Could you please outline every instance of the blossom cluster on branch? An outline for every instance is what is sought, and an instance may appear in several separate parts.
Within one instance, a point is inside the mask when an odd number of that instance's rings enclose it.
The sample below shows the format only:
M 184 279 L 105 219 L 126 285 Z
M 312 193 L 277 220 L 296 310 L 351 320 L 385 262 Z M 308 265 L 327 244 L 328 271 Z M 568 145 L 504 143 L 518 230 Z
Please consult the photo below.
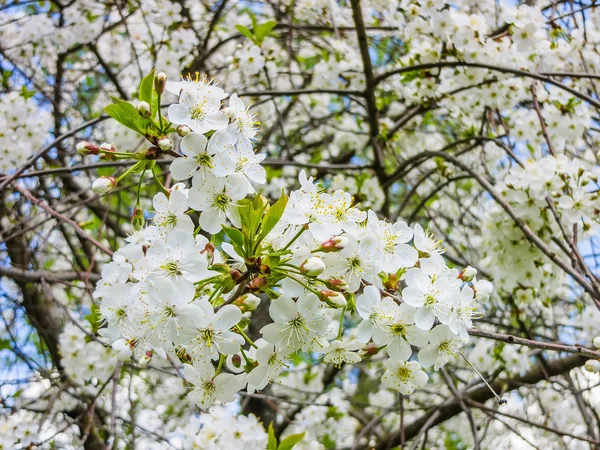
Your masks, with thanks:
M 0 449 L 167 450 L 242 448 L 301 450 L 413 448 L 536 448 L 588 450 L 600 445 L 599 393 L 600 354 L 599 123 L 600 14 L 597 0 L 536 2 L 520 0 L 294 0 L 268 1 L 192 0 L 8 0 L 0 4 Z
M 252 183 L 264 183 L 263 155 L 255 155 L 252 149 L 256 121 L 236 94 L 232 94 L 225 109 L 222 104 L 227 95 L 216 83 L 197 78 L 174 83 L 152 73 L 148 81 L 159 96 L 164 85 L 169 92 L 178 94 L 178 102 L 170 106 L 167 119 L 158 111 L 158 122 L 169 121 L 165 127 L 175 127 L 181 136 L 181 155 L 171 163 L 170 172 L 176 181 L 191 179 L 191 187 L 181 183 L 154 196 L 153 225 L 140 229 L 113 256 L 113 262 L 105 265 L 94 296 L 101 302 L 100 311 L 108 327 L 100 331 L 123 360 L 131 356 L 148 362 L 156 352 L 161 358 L 176 357 L 184 364 L 184 378 L 194 386 L 188 397 L 202 408 L 234 400 L 234 394 L 246 387 L 250 393 L 261 389 L 293 365 L 289 356 L 299 351 L 321 353 L 324 361 L 339 368 L 385 351 L 389 356 L 381 384 L 407 395 L 426 384 L 428 378 L 421 366 L 439 369 L 456 356 L 467 339 L 479 299 L 487 300 L 492 291 L 490 282 L 476 279 L 476 270 L 470 267 L 461 271 L 447 267 L 440 244 L 418 224 L 414 228 L 401 221 L 390 223 L 377 217 L 376 212 L 356 209 L 351 194 L 339 189 L 327 194 L 313 178 L 300 173 L 300 189 L 282 196 L 272 205 L 254 190 Z M 246 335 L 252 324 L 252 313 L 261 301 L 268 301 L 271 322 L 261 327 L 259 344 Z M 158 148 L 146 152 L 173 150 L 164 126 L 155 138 Z M 136 110 L 156 127 L 150 104 L 141 103 Z M 103 151 L 90 143 L 79 144 L 82 153 Z M 354 332 L 345 332 L 345 324 L 359 322 Z M 418 362 L 411 359 L 413 346 L 420 348 Z M 116 119 L 126 124 L 130 119 L 114 113 Z M 197 227 L 189 215 L 199 212 Z M 110 179 L 109 188 L 117 187 Z

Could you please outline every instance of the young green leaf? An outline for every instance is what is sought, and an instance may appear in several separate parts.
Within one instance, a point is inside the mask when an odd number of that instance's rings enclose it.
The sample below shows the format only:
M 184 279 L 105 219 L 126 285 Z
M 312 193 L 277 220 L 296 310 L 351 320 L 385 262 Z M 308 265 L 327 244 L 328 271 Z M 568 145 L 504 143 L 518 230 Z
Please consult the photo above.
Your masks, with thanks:
M 275 436 L 272 421 L 269 425 L 268 432 L 268 439 L 267 450 L 277 450 L 277 440 Z
M 286 207 L 288 201 L 288 197 L 284 194 L 282 194 L 275 204 L 270 207 L 264 216 L 262 222 L 259 239 L 264 239 L 269 233 L 277 224 L 281 218 Z
M 248 38 L 252 41 L 256 43 L 256 41 L 255 37 L 251 31 L 246 27 L 238 24 L 239 25 L 235 25 L 235 28 L 244 36 Z
M 100 308 L 93 303 L 90 309 L 90 313 L 84 316 L 84 317 L 90 324 L 92 328 L 93 333 L 96 333 L 100 326 L 102 320 L 102 316 L 100 312 Z
M 146 76 L 142 80 L 139 87 L 139 100 L 146 102 L 152 106 L 153 106 L 154 77 L 155 72 L 154 67 L 151 72 Z M 152 112 L 155 113 L 154 109 Z
M 257 26 L 254 30 L 254 34 L 259 44 L 260 45 L 276 26 L 277 22 L 271 20 L 263 24 Z
M 235 228 L 223 226 L 223 230 L 224 230 L 226 234 L 232 242 L 233 247 L 240 256 L 246 256 L 244 250 L 244 236 L 241 231 Z
M 104 109 L 107 114 L 121 124 L 141 134 L 145 134 L 145 129 L 142 128 L 139 122 L 140 117 L 137 109 L 130 103 L 111 96 L 114 103 L 107 106 Z
M 302 433 L 294 434 L 288 436 L 280 442 L 279 446 L 278 446 L 277 450 L 290 450 L 299 442 L 304 438 L 305 434 L 305 432 Z

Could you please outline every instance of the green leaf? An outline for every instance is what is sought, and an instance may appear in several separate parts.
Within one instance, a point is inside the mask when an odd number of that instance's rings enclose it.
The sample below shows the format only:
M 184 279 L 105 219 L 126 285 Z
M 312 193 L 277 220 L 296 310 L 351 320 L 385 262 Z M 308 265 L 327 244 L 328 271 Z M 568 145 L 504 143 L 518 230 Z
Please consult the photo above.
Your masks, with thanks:
M 282 216 L 285 209 L 288 201 L 288 197 L 284 194 L 282 194 L 275 204 L 270 207 L 264 216 L 262 222 L 259 239 L 263 240 L 262 239 L 267 236 L 272 229 L 276 226 Z
M 154 76 L 155 72 L 154 67 L 151 72 L 146 76 L 142 80 L 139 87 L 139 97 L 140 101 L 146 102 L 153 107 Z
M 268 439 L 267 450 L 277 450 L 277 440 L 275 436 L 272 421 L 269 425 L 268 432 Z
M 288 436 L 280 442 L 280 443 L 277 450 L 288 450 L 292 449 L 295 445 L 303 439 L 305 435 L 305 432 L 301 432 L 303 433 L 293 434 Z
M 224 230 L 226 234 L 232 242 L 233 247 L 240 256 L 246 256 L 244 250 L 244 242 L 245 242 L 243 233 L 239 230 L 235 228 L 231 227 L 223 226 L 223 230 Z
M 244 36 L 248 38 L 254 42 L 256 42 L 255 38 L 252 32 L 246 27 L 242 25 L 238 24 L 239 25 L 235 25 L 235 28 Z
M 263 24 L 257 26 L 254 30 L 254 34 L 259 44 L 261 44 L 264 40 L 271 32 L 276 26 L 278 22 L 270 20 Z
M 93 303 L 90 309 L 90 313 L 83 317 L 91 324 L 93 333 L 96 333 L 100 325 L 102 320 L 102 316 L 100 312 L 100 307 Z
M 32 91 L 28 90 L 26 86 L 24 84 L 21 88 L 21 96 L 26 100 L 34 96 L 35 95 L 35 91 Z
M 140 116 L 136 108 L 130 103 L 111 96 L 114 103 L 107 106 L 104 109 L 107 114 L 121 124 L 143 135 L 146 130 L 141 127 L 139 120 Z
M 336 447 L 336 441 L 331 438 L 327 433 L 326 435 L 322 436 L 321 441 L 321 442 L 325 447 L 327 449 L 335 449 Z
M 404 84 L 407 84 L 416 79 L 421 77 L 421 72 L 419 71 L 411 71 L 402 77 L 400 81 Z
M 0 339 L 0 351 L 7 349 L 11 349 L 11 343 L 9 339 Z

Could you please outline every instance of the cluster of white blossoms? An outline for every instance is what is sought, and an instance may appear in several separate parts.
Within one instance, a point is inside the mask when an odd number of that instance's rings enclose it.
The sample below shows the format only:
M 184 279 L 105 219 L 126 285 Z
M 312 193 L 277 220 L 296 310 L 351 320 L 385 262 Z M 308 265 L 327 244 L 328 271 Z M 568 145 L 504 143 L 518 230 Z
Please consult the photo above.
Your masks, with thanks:
M 32 413 L 22 410 L 17 413 L 10 415 L 0 415 L 0 450 L 6 450 L 12 449 L 19 450 L 27 449 L 40 440 L 39 424 L 37 423 Z
M 33 153 L 39 150 L 45 139 L 51 122 L 51 116 L 48 110 L 41 109 L 33 98 L 27 97 L 28 91 L 21 92 L 10 92 L 3 95 L 0 105 L 0 172 L 7 172 L 22 165 Z
M 263 155 L 255 155 L 252 148 L 256 122 L 244 104 L 234 93 L 223 109 L 224 91 L 213 83 L 198 79 L 166 84 L 166 90 L 179 95 L 179 102 L 169 107 L 169 119 L 179 130 L 182 156 L 174 160 L 169 170 L 176 181 L 191 179 L 191 188 L 182 183 L 154 197 L 153 225 L 136 232 L 103 269 L 94 297 L 101 301 L 100 311 L 107 326 L 100 333 L 113 342 L 112 346 L 122 360 L 132 356 L 146 362 L 156 353 L 163 359 L 170 355 L 184 361 L 183 376 L 193 387 L 188 397 L 202 408 L 234 400 L 236 393 L 245 388 L 250 392 L 260 390 L 293 364 L 289 356 L 297 352 L 318 352 L 325 362 L 339 367 L 359 362 L 366 353 L 373 355 L 384 348 L 389 356 L 381 383 L 406 395 L 425 385 L 428 377 L 423 369 L 432 366 L 437 370 L 457 355 L 467 338 L 479 300 L 487 300 L 492 290 L 490 282 L 475 279 L 476 271 L 469 267 L 462 271 L 446 266 L 440 244 L 418 224 L 412 227 L 401 221 L 390 223 L 379 219 L 373 211 L 364 212 L 354 207 L 352 194 L 339 189 L 329 193 L 301 171 L 299 188 L 269 207 L 263 196 L 246 197 L 255 193 L 251 183 L 264 183 Z M 253 312 L 262 301 L 268 300 L 271 322 L 259 330 L 261 339 L 248 337 Z M 355 333 L 344 332 L 344 324 L 360 321 Z M 162 150 L 171 150 L 167 138 L 157 141 Z M 197 228 L 190 215 L 195 211 L 200 212 Z M 413 346 L 419 349 L 417 362 L 413 357 Z
M 510 169 L 497 189 L 524 222 L 559 255 L 563 252 L 553 239 L 568 237 L 572 240 L 575 229 L 578 240 L 582 241 L 595 233 L 600 223 L 600 213 L 598 207 L 598 183 L 600 171 L 597 167 L 561 154 L 555 157 L 550 155 L 534 161 L 527 161 L 522 167 L 516 166 Z M 486 251 L 485 265 L 506 292 L 512 292 L 520 301 L 530 301 L 536 298 L 543 300 L 556 294 L 562 284 L 564 272 L 558 269 L 540 250 L 529 243 L 523 233 L 498 205 L 494 205 L 486 216 L 483 226 L 484 235 L 483 246 Z
M 84 385 L 91 382 L 95 385 L 102 383 L 108 379 L 114 371 L 117 360 L 112 349 L 91 338 L 92 334 L 87 334 L 81 329 L 73 323 L 68 323 L 60 335 L 59 344 L 59 348 L 62 358 L 62 364 L 67 375 L 75 382 Z
M 242 416 L 235 416 L 225 407 L 214 407 L 198 417 L 192 417 L 189 424 L 182 430 L 183 437 L 181 446 L 176 448 L 189 449 L 195 449 L 218 450 L 228 448 L 236 448 L 252 450 L 264 450 L 267 446 L 268 436 L 263 426 L 254 415 Z

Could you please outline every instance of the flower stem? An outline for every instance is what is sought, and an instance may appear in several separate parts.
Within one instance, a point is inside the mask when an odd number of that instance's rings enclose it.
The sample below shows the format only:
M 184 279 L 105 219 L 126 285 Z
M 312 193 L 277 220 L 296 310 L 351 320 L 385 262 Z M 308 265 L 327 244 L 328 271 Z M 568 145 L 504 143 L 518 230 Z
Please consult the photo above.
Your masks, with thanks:
M 155 181 L 156 181 L 161 189 L 164 193 L 168 193 L 169 192 L 167 188 L 163 185 L 158 176 L 156 167 L 155 165 L 152 169 L 152 172 L 154 176 Z
M 220 374 L 224 362 L 226 358 L 227 357 L 223 354 L 221 354 L 217 369 L 216 368 L 215 376 L 219 375 L 219 372 Z
M 141 164 L 143 164 L 146 162 L 144 161 L 138 161 L 137 163 L 132 166 L 128 169 L 116 179 L 117 184 L 119 182 L 135 170 L 139 168 Z
M 288 243 L 282 250 L 282 251 L 286 251 L 302 234 L 304 232 L 306 228 L 303 226 L 301 228 L 296 234 Z
M 295 277 L 291 275 L 289 271 L 280 271 L 282 272 L 288 277 L 293 280 L 295 281 L 306 289 L 318 296 L 320 296 L 320 292 L 304 283 Z
M 341 313 L 339 323 L 339 327 L 338 331 L 337 340 L 341 340 L 343 332 L 343 324 L 344 316 L 347 306 L 348 305 L 344 305 L 341 311 Z
M 241 328 L 239 325 L 235 325 L 237 330 L 242 336 L 246 341 L 249 344 L 254 348 L 258 348 L 258 347 L 246 334 Z

